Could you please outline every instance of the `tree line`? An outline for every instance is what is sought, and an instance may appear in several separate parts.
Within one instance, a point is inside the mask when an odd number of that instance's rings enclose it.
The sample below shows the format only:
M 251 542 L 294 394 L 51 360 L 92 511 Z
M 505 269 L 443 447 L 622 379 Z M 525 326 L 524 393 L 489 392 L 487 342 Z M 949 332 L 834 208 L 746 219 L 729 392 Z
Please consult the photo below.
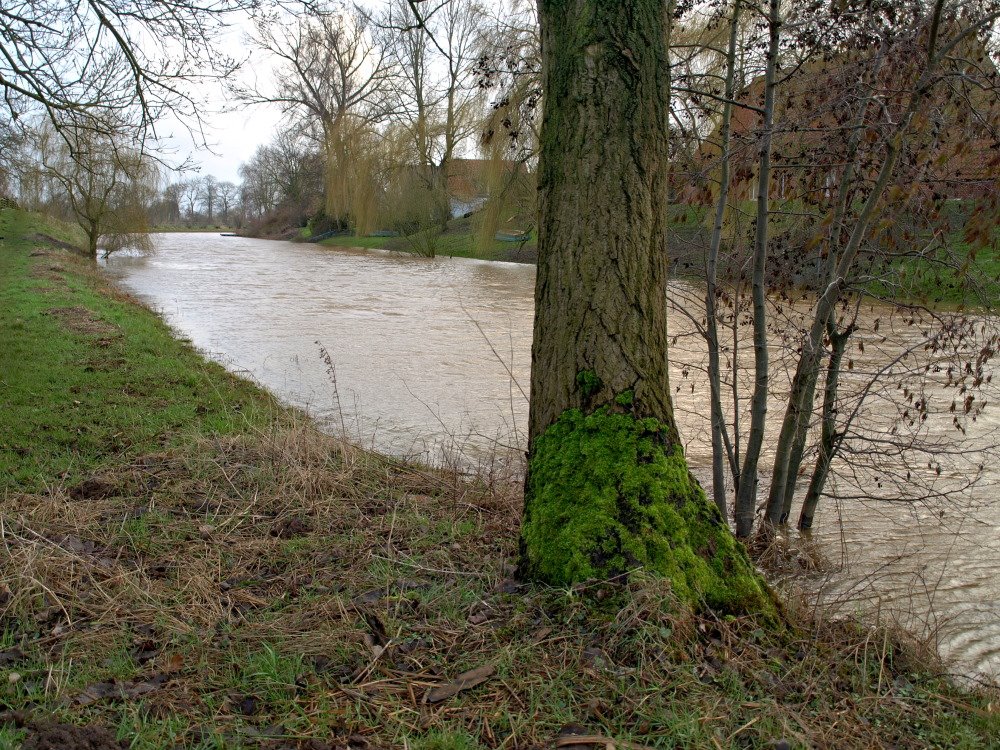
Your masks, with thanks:
M 464 206 L 456 193 L 481 193 L 533 224 L 532 169 L 524 167 L 537 157 L 530 126 L 514 138 L 492 137 L 499 118 L 511 129 L 500 81 L 491 79 L 492 61 L 516 47 L 531 56 L 531 35 L 537 36 L 532 9 L 525 3 L 484 4 L 475 0 L 451 0 L 417 23 L 407 0 L 392 0 L 373 13 L 353 7 L 309 11 L 290 17 L 277 13 L 259 20 L 249 42 L 276 61 L 275 83 L 267 87 L 233 86 L 232 95 L 248 105 L 278 105 L 286 118 L 272 142 L 262 147 L 242 166 L 243 193 L 248 216 L 259 225 L 297 226 L 312 222 L 319 231 L 352 231 L 363 234 L 377 229 L 409 234 L 441 232 L 457 213 L 481 207 L 474 199 Z M 499 216 L 484 228 L 485 235 L 496 229 Z

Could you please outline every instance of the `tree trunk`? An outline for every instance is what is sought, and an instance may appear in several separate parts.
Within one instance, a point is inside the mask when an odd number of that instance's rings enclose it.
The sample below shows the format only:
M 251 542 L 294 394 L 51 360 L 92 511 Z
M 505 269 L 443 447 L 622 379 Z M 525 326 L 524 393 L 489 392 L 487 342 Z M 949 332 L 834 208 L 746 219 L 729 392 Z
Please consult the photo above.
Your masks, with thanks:
M 721 386 L 720 348 L 718 335 L 717 286 L 718 260 L 721 248 L 723 227 L 729 198 L 731 162 L 731 125 L 735 84 L 735 75 L 738 31 L 742 0 L 734 0 L 726 64 L 725 103 L 723 108 L 720 138 L 721 157 L 719 194 L 707 262 L 706 277 L 706 334 L 709 358 L 713 467 L 713 499 L 724 518 L 728 519 L 727 498 L 725 484 L 725 466 L 727 459 L 734 478 L 738 473 L 733 449 L 729 442 L 722 405 Z
M 539 245 L 529 424 L 529 454 L 519 571 L 522 577 L 557 585 L 620 576 L 640 566 L 668 575 L 678 598 L 730 611 L 773 611 L 769 596 L 746 554 L 688 470 L 673 418 L 667 367 L 665 212 L 668 158 L 668 110 L 667 9 L 662 0 L 539 0 L 545 98 L 539 169 Z
M 97 260 L 98 250 L 98 245 L 100 237 L 100 230 L 98 222 L 90 221 L 85 228 L 85 232 L 87 236 L 88 244 L 88 257 L 94 260 Z
M 448 178 L 452 168 L 451 158 L 443 158 L 439 165 L 432 167 L 432 172 L 430 186 L 432 193 L 434 214 L 433 218 L 434 228 L 443 233 L 448 229 L 448 223 L 451 219 L 451 206 L 448 188 Z
M 811 528 L 816 508 L 823 490 L 836 449 L 838 438 L 836 430 L 836 403 L 838 395 L 839 377 L 841 364 L 848 341 L 854 329 L 851 325 L 842 333 L 836 333 L 835 325 L 831 323 L 828 327 L 828 332 L 831 342 L 831 353 L 828 365 L 822 411 L 822 431 L 818 456 L 810 483 L 800 514 L 798 525 L 799 530 L 807 530 Z
M 736 505 L 736 534 L 741 537 L 749 536 L 752 529 L 758 482 L 758 462 L 763 443 L 766 420 L 769 379 L 765 297 L 765 275 L 768 244 L 769 195 L 771 180 L 771 158 L 777 61 L 781 21 L 779 0 L 769 0 L 769 41 L 765 74 L 765 92 L 762 136 L 760 145 L 756 228 L 752 279 L 753 331 L 755 366 L 755 381 L 751 404 L 751 424 L 747 441 Z
M 801 407 L 798 413 L 790 451 L 786 454 L 787 460 L 785 471 L 784 489 L 781 495 L 781 508 L 778 524 L 784 524 L 788 521 L 797 485 L 797 481 L 805 452 L 805 446 L 813 413 L 816 386 L 819 378 L 821 359 L 816 359 L 814 364 L 807 373 L 802 394 L 800 399 Z

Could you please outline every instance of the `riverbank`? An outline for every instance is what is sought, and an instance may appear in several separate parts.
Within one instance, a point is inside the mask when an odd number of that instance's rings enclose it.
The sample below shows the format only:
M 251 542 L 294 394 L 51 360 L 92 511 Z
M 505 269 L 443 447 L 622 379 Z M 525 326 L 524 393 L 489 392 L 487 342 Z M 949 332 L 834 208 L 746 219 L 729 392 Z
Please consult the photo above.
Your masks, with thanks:
M 533 264 L 537 263 L 537 233 L 531 232 L 525 241 L 494 240 L 484 247 L 477 241 L 474 218 L 470 216 L 450 220 L 446 231 L 429 230 L 411 237 L 381 237 L 341 235 L 322 240 L 318 244 L 333 247 L 357 247 L 386 250 L 419 255 L 434 255 L 484 260 Z M 685 206 L 674 206 L 669 210 L 668 243 L 671 253 L 671 262 L 679 276 L 694 276 L 703 263 L 695 267 L 696 256 L 708 241 L 708 230 L 699 223 L 697 213 Z
M 333 247 L 359 247 L 428 256 L 469 258 L 484 260 L 534 264 L 537 260 L 536 238 L 533 233 L 525 242 L 512 242 L 495 240 L 482 247 L 476 237 L 472 218 L 467 217 L 450 220 L 446 231 L 430 230 L 408 237 L 404 236 L 384 237 L 340 235 L 321 240 L 318 244 Z
M 792 747 L 989 747 L 1000 730 L 997 693 L 960 691 L 937 673 L 933 660 L 891 632 L 798 617 L 788 633 L 772 634 L 749 620 L 724 621 L 683 611 L 656 580 L 636 579 L 627 588 L 599 584 L 566 591 L 519 585 L 510 579 L 520 502 L 517 486 L 502 474 L 471 480 L 365 452 L 325 435 L 254 387 L 205 362 L 150 313 L 110 286 L 91 264 L 37 240 L 40 221 L 3 211 L 0 268 L 3 404 L 0 414 L 0 536 L 0 704 L 8 705 L 0 748 L 27 734 L 29 746 L 73 747 L 55 738 L 59 724 L 88 725 L 91 738 L 126 739 L 133 747 L 410 748 L 551 747 L 562 730 L 614 738 L 619 746 L 764 747 L 782 740 Z
M 1000 297 L 1000 234 L 996 235 L 991 246 L 973 248 L 965 239 L 962 229 L 957 228 L 932 242 L 918 254 L 908 255 L 895 250 L 891 263 L 873 266 L 861 274 L 865 292 L 875 299 L 891 303 L 915 304 L 940 309 L 954 309 L 958 307 L 993 308 Z M 534 234 L 524 243 L 495 241 L 483 248 L 477 243 L 472 218 L 452 219 L 444 232 L 426 232 L 410 237 L 381 237 L 340 235 L 322 240 L 318 244 L 333 247 L 358 247 L 421 255 L 434 255 L 533 264 L 537 262 L 537 238 Z M 668 209 L 667 242 L 672 275 L 697 281 L 703 280 L 710 237 L 709 218 L 705 207 L 674 205 Z M 805 241 L 795 217 L 777 215 L 772 226 L 772 256 L 769 260 L 770 275 L 786 284 L 807 289 L 816 282 L 808 275 L 816 265 L 812 260 L 803 261 L 801 252 L 789 250 Z M 741 254 L 724 248 L 719 268 L 720 278 L 732 280 L 747 272 L 748 263 Z M 743 212 L 751 216 L 754 208 L 748 205 Z M 961 221 L 956 217 L 953 222 L 959 228 Z
M 150 234 L 189 233 L 223 233 L 234 232 L 233 228 L 227 225 L 183 225 L 169 224 L 153 226 L 150 230 Z

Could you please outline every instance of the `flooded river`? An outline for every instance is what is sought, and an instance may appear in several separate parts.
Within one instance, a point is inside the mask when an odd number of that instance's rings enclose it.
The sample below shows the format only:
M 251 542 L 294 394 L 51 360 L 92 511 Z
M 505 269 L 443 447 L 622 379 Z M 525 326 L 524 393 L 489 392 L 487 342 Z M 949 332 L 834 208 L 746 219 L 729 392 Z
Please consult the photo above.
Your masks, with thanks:
M 288 403 L 304 408 L 332 429 L 344 430 L 353 441 L 395 454 L 435 460 L 460 454 L 475 461 L 496 446 L 522 446 L 527 414 L 534 275 L 533 266 L 444 258 L 431 260 L 386 253 L 200 234 L 158 234 L 155 253 L 147 257 L 112 256 L 106 269 L 123 286 L 159 312 L 182 335 L 229 369 L 252 377 Z M 848 608 L 877 606 L 884 615 L 897 614 L 906 625 L 932 633 L 955 672 L 1000 678 L 1000 468 L 987 461 L 980 481 L 957 501 L 908 503 L 863 500 L 858 489 L 892 476 L 865 466 L 838 480 L 846 499 L 820 505 L 811 542 L 838 569 L 814 584 L 826 602 Z M 673 314 L 671 333 L 678 336 L 671 362 L 678 417 L 693 470 L 706 482 L 710 475 L 707 387 L 696 371 L 704 357 L 684 315 Z M 885 325 L 844 379 L 870 377 L 890 354 Z M 994 441 L 999 404 L 968 426 L 970 440 Z M 877 435 L 880 414 L 890 407 L 873 393 L 874 413 L 864 424 Z M 697 298 L 697 289 L 678 283 L 675 296 Z M 955 468 L 952 483 L 960 486 L 970 472 Z M 901 342 L 914 335 L 912 324 L 897 334 Z M 881 320 L 878 310 L 868 310 L 868 320 Z M 950 434 L 943 428 L 939 436 L 946 446 Z M 892 498 L 891 488 L 873 493 Z M 962 449 L 971 467 L 976 457 Z M 931 461 L 927 472 L 941 474 Z

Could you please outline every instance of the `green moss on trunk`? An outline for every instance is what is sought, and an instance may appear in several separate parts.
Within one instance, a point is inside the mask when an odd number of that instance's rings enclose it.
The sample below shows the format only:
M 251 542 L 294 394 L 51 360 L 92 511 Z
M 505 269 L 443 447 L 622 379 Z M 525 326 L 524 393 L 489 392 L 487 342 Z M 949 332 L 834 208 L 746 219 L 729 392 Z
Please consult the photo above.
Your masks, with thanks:
M 670 444 L 668 427 L 657 420 L 603 407 L 587 416 L 577 409 L 568 410 L 534 443 L 527 486 L 528 505 L 522 530 L 522 576 L 556 585 L 568 585 L 585 580 L 615 577 L 642 566 L 668 577 L 677 596 L 695 606 L 705 605 L 724 612 L 775 614 L 771 596 L 740 543 L 733 536 L 718 511 L 689 472 L 680 446 Z

